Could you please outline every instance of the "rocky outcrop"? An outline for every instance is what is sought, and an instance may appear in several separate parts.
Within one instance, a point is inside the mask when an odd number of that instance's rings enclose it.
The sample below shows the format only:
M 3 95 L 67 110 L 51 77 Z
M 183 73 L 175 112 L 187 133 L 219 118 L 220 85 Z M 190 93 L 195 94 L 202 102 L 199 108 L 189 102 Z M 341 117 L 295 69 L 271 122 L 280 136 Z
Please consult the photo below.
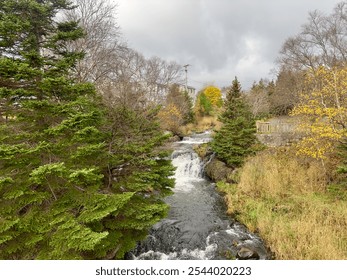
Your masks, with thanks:
M 233 182 L 231 178 L 235 170 L 229 167 L 223 162 L 217 159 L 212 151 L 208 145 L 209 144 L 199 144 L 201 145 L 197 145 L 193 148 L 198 155 L 205 163 L 204 168 L 204 172 L 212 181 L 216 182 L 224 180 L 225 181 L 231 183 Z
M 209 178 L 215 182 L 221 181 L 223 180 L 227 182 L 232 183 L 233 182 L 232 177 L 234 170 L 226 165 L 225 163 L 221 161 L 216 158 L 213 158 L 206 164 L 205 169 L 205 173 Z

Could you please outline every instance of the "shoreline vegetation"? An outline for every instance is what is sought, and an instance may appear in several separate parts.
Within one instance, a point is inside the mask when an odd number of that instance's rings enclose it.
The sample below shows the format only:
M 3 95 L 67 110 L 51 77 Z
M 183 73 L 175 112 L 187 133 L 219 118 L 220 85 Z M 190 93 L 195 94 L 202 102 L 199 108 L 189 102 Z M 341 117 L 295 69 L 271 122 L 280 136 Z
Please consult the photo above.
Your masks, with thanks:
M 217 190 L 223 194 L 227 207 L 228 214 L 234 217 L 251 231 L 257 233 L 265 242 L 273 254 L 273 259 L 288 260 L 317 260 L 321 259 L 330 260 L 347 259 L 347 238 L 346 234 L 347 222 L 347 206 L 345 193 L 331 183 L 331 176 L 336 176 L 335 168 L 336 163 L 332 161 L 324 164 L 318 160 L 296 156 L 294 146 L 286 147 L 266 148 L 255 155 L 247 158 L 243 166 L 237 169 L 229 168 L 221 161 L 216 158 L 208 163 L 205 168 L 207 176 L 216 182 Z M 212 152 L 207 143 L 195 147 L 195 151 L 205 160 Z
M 220 180 L 217 184 L 218 190 L 224 193 L 228 209 L 228 213 L 234 215 L 238 220 L 246 225 L 250 230 L 259 234 L 273 253 L 275 259 L 287 260 L 324 259 L 328 260 L 347 259 L 347 238 L 346 234 L 347 222 L 347 207 L 346 200 L 340 197 L 333 190 L 329 189 L 325 171 L 321 163 L 313 160 L 301 161 L 294 157 L 291 150 L 268 149 L 245 161 L 245 165 L 237 173 L 237 182 L 230 184 Z

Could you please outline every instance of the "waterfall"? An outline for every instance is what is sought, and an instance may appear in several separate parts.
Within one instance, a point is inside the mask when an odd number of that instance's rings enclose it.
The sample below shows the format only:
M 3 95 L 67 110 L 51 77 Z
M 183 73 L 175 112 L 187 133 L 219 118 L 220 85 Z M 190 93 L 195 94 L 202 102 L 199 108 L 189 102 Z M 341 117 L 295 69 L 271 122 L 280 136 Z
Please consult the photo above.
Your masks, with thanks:
M 177 181 L 181 181 L 182 179 L 187 180 L 189 180 L 189 178 L 193 179 L 202 178 L 202 162 L 198 155 L 194 152 L 190 150 L 186 150 L 188 151 L 176 151 L 172 154 L 171 158 L 172 160 L 172 164 L 176 167 L 176 171 L 174 177 L 177 183 Z
M 175 180 L 174 194 L 164 199 L 171 208 L 167 218 L 154 225 L 147 239 L 138 245 L 136 249 L 129 253 L 128 258 L 133 259 L 225 259 L 231 256 L 236 256 L 241 247 L 251 248 L 262 259 L 267 259 L 270 255 L 259 237 L 247 231 L 245 227 L 226 215 L 226 209 L 223 198 L 217 192 L 213 183 L 204 177 L 203 169 L 205 164 L 193 150 L 193 145 L 210 142 L 210 133 L 204 133 L 185 138 L 181 141 L 175 143 L 175 150 L 172 154 L 171 159 L 176 169 L 174 176 Z

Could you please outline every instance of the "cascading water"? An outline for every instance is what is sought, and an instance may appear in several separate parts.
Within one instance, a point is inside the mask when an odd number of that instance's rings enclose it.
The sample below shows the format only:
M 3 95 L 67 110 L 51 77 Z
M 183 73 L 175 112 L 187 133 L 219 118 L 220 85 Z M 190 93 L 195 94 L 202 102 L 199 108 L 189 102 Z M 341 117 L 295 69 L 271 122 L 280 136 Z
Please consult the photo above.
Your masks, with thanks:
M 176 169 L 174 177 L 176 182 L 173 195 L 165 200 L 171 207 L 168 217 L 155 225 L 146 240 L 138 245 L 136 249 L 128 254 L 128 258 L 135 259 L 223 259 L 234 258 L 242 250 L 254 253 L 251 257 L 265 259 L 271 257 L 260 238 L 249 232 L 245 227 L 226 215 L 226 210 L 222 197 L 216 192 L 214 184 L 203 176 L 203 162 L 193 150 L 193 145 L 208 142 L 210 138 L 208 133 L 191 136 L 175 143 L 175 150 L 172 155 L 172 162 Z

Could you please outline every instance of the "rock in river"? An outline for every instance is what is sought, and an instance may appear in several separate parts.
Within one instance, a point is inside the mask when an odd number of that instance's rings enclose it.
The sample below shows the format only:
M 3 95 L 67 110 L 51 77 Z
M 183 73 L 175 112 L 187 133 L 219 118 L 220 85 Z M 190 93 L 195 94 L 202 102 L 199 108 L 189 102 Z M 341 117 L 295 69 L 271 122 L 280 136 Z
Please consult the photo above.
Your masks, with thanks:
M 258 260 L 259 258 L 259 257 L 258 253 L 250 249 L 245 247 L 241 247 L 236 256 L 238 260 Z

